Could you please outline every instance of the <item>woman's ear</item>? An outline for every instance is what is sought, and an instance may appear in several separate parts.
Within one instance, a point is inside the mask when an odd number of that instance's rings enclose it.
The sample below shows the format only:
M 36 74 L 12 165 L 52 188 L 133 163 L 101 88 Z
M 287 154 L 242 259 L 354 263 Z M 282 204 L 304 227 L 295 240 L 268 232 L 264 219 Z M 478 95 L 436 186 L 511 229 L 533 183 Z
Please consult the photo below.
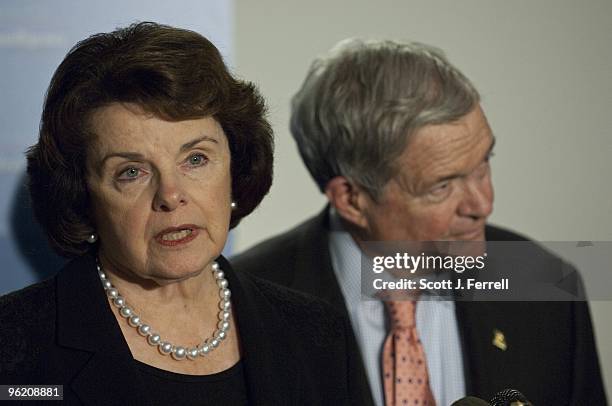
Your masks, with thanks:
M 368 224 L 365 208 L 367 207 L 367 199 L 370 199 L 364 191 L 346 178 L 342 176 L 337 176 L 328 182 L 325 189 L 325 193 L 330 203 L 335 209 L 338 214 L 346 221 L 362 229 L 367 228 Z

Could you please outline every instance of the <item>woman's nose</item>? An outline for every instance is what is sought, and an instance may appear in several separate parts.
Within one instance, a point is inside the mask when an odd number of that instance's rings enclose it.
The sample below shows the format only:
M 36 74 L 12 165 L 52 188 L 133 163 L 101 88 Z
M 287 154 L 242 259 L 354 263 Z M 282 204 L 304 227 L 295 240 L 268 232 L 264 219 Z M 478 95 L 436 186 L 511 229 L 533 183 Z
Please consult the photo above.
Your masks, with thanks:
M 166 175 L 166 176 L 161 177 L 153 200 L 153 209 L 157 211 L 172 211 L 176 209 L 180 206 L 187 203 L 186 196 L 182 187 L 181 188 L 180 180 L 173 176 Z

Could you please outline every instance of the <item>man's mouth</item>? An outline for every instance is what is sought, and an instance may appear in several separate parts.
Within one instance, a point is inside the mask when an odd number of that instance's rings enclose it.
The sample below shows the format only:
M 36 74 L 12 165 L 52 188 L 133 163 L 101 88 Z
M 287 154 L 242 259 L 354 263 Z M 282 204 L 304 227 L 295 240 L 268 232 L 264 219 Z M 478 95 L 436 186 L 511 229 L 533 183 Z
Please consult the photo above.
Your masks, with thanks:
M 458 240 L 469 240 L 473 239 L 477 237 L 481 237 L 483 231 L 482 227 L 474 230 L 468 231 L 461 233 L 455 234 L 455 238 Z

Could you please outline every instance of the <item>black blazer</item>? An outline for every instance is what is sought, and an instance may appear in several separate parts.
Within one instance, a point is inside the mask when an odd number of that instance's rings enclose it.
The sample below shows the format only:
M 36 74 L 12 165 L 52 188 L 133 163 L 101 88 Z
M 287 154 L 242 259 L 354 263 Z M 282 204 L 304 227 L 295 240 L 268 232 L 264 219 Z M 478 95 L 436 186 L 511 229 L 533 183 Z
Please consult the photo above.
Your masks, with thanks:
M 64 384 L 64 402 L 70 404 L 137 405 L 149 403 L 138 371 L 126 342 L 107 302 L 91 256 L 85 256 L 71 262 L 53 278 L 0 298 L 0 384 Z M 225 259 L 219 258 L 220 266 L 226 273 L 232 292 L 232 301 L 240 336 L 248 397 L 252 405 L 313 405 L 360 404 L 349 396 L 356 391 L 349 386 L 348 376 L 358 349 L 349 347 L 350 329 L 347 321 L 323 301 L 250 276 L 233 272 Z
M 467 394 L 487 399 L 505 388 L 517 389 L 536 405 L 605 405 L 606 401 L 587 302 L 464 302 L 456 301 L 456 312 L 462 343 Z M 289 231 L 263 242 L 231 260 L 235 268 L 325 299 L 348 318 L 346 304 L 332 268 L 328 242 L 328 209 Z M 369 405 L 373 403 L 363 363 L 359 363 L 358 368 L 351 376 L 361 389 L 360 395 Z M 490 241 L 510 241 L 525 240 L 522 236 L 488 225 L 485 238 Z M 504 332 L 508 348 L 504 352 L 492 344 L 494 329 Z M 352 345 L 357 346 L 354 334 L 351 338 Z

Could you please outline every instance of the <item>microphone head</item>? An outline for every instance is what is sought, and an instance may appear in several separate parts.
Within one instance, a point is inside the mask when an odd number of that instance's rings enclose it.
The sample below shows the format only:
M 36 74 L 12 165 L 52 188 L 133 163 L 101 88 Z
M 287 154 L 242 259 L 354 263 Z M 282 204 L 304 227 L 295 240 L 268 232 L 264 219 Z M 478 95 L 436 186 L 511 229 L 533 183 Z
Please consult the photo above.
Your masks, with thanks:
M 490 402 L 492 406 L 534 406 L 526 398 L 522 393 L 517 390 L 513 389 L 506 389 L 499 392 L 492 398 Z
M 490 406 L 490 403 L 483 400 L 479 398 L 471 396 L 467 396 L 454 402 L 451 406 Z

